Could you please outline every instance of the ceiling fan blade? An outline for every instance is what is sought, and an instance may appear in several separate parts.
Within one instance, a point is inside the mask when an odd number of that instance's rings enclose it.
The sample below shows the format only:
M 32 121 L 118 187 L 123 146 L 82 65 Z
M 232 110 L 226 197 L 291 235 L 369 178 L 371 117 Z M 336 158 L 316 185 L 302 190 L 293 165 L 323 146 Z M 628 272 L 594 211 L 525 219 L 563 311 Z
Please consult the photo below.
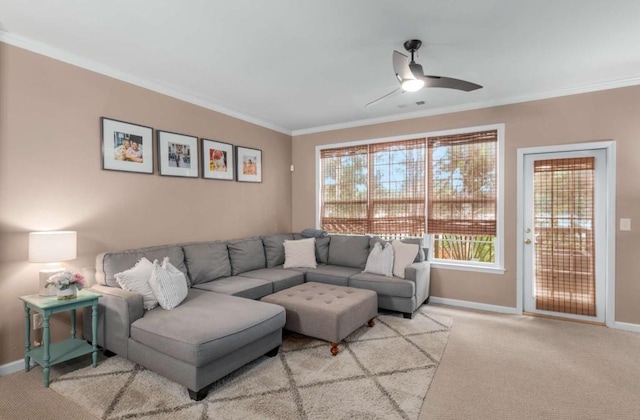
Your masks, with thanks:
M 431 75 L 423 76 L 423 80 L 425 81 L 425 87 L 434 88 L 446 88 L 460 90 L 468 92 L 482 88 L 482 86 L 474 83 L 458 79 L 446 77 L 435 76 Z
M 382 101 L 383 100 L 396 95 L 396 94 L 405 92 L 400 88 L 396 89 L 373 101 L 372 101 L 365 105 L 365 109 Z
M 397 51 L 393 51 L 393 65 L 394 71 L 399 80 L 400 84 L 404 80 L 414 78 L 409 67 L 409 61 L 407 56 Z
M 421 65 L 414 62 L 411 62 L 409 65 L 410 72 L 412 73 L 413 77 L 417 79 L 424 78 L 424 73 L 423 69 Z

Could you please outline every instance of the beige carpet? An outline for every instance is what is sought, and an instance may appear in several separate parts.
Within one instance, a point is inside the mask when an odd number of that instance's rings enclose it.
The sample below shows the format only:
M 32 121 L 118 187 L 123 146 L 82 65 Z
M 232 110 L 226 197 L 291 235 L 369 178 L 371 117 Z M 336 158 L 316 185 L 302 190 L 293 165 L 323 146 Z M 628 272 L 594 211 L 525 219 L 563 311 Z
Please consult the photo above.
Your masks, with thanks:
M 331 356 L 328 343 L 299 335 L 286 335 L 279 355 L 273 358 L 263 357 L 235 372 L 213 385 L 207 398 L 199 403 L 190 400 L 185 388 L 118 356 L 101 362 L 97 368 L 87 367 L 64 375 L 54 380 L 51 387 L 95 416 L 106 419 L 153 417 L 159 419 L 329 419 L 353 418 L 370 419 L 417 419 L 446 344 L 452 320 L 445 316 L 431 314 L 428 307 L 424 307 L 410 321 L 396 315 L 379 315 L 373 328 L 362 327 L 347 338 L 336 357 Z
M 640 420 L 640 334 L 580 323 L 525 316 L 506 315 L 430 305 L 432 313 L 453 317 L 455 326 L 452 330 L 445 353 L 424 404 L 420 420 L 523 420 L 527 419 L 546 420 Z

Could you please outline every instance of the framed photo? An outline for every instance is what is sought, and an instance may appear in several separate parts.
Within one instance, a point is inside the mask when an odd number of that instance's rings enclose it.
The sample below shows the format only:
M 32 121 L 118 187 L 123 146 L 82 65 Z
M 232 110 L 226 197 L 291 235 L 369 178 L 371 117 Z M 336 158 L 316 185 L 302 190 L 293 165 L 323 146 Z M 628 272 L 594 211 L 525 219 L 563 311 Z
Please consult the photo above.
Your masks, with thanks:
M 262 182 L 262 151 L 258 149 L 246 148 L 247 147 L 236 146 L 236 161 L 237 181 L 244 182 Z
M 228 180 L 233 181 L 235 170 L 234 147 L 230 144 L 213 140 L 201 139 L 202 163 L 202 175 L 205 179 Z
M 198 141 L 197 137 L 157 130 L 158 142 L 158 149 L 159 169 L 160 175 L 168 176 L 191 177 L 199 177 L 198 150 Z
M 102 129 L 101 146 L 102 160 L 102 169 L 111 170 L 143 173 L 150 174 L 154 174 L 153 157 L 153 128 L 102 117 L 101 120 Z

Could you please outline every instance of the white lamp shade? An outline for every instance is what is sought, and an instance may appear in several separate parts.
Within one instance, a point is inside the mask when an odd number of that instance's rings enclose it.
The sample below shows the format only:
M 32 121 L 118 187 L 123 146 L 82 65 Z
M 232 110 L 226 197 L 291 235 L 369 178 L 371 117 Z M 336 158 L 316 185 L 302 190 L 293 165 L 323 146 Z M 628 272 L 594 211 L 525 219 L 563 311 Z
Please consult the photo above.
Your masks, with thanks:
M 76 259 L 77 255 L 77 233 L 74 231 L 51 231 L 49 232 L 31 232 L 29 235 L 29 261 L 37 263 L 50 263 L 66 261 Z

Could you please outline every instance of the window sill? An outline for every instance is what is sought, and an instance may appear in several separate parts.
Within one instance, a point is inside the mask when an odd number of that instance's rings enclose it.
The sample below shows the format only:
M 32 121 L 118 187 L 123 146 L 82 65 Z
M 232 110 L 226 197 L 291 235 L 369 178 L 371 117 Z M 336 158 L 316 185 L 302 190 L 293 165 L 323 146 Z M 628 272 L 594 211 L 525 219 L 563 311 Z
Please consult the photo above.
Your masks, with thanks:
M 489 273 L 496 274 L 504 274 L 506 271 L 505 267 L 477 265 L 456 263 L 452 263 L 440 261 L 430 261 L 431 268 L 438 268 L 455 270 L 468 271 Z

